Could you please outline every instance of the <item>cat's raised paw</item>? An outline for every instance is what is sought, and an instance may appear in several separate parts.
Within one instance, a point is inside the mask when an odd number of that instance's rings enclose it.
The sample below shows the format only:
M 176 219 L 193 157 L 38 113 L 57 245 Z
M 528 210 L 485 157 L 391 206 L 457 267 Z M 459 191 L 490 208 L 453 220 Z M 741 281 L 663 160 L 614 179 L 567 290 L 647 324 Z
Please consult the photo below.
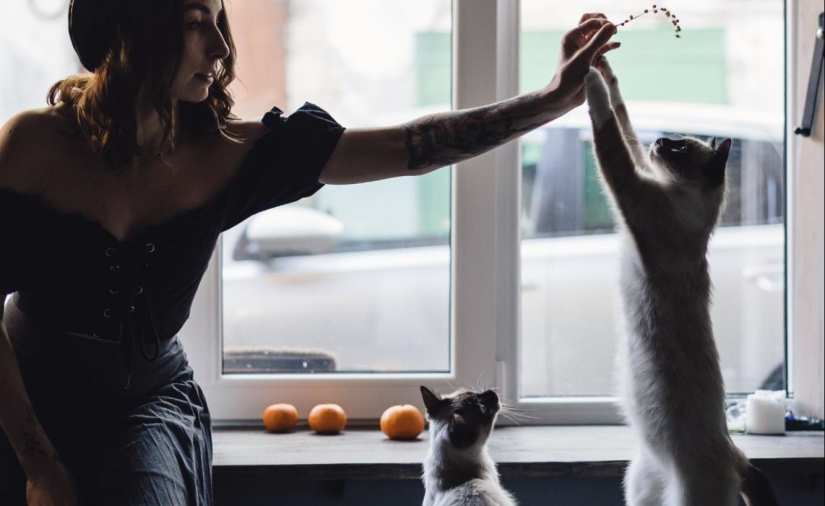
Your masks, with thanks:
M 603 80 L 601 73 L 598 68 L 590 67 L 588 73 L 585 77 L 585 85 L 589 87 L 596 81 Z
M 613 114 L 610 104 L 609 93 L 607 87 L 601 74 L 597 69 L 591 68 L 589 72 L 585 77 L 585 90 L 591 116 L 596 127 L 601 127 Z
M 599 68 L 602 75 L 604 79 L 608 84 L 612 86 L 617 84 L 618 80 L 611 67 L 606 57 L 602 57 L 599 63 Z

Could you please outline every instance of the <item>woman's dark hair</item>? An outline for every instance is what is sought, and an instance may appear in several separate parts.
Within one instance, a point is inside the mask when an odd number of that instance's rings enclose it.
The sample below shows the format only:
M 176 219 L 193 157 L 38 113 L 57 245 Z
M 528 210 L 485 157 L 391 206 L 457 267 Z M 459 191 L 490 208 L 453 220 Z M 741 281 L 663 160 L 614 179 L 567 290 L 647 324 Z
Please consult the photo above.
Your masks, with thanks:
M 142 0 L 121 2 L 123 11 L 115 31 L 114 43 L 93 75 L 73 75 L 56 83 L 48 92 L 47 103 L 73 112 L 81 131 L 101 155 L 107 168 L 116 171 L 127 171 L 134 157 L 148 155 L 137 144 L 137 125 L 135 107 L 140 85 L 147 83 L 149 100 L 159 114 L 164 133 L 160 148 L 161 153 L 175 146 L 176 117 L 173 113 L 173 101 L 169 93 L 183 57 L 183 0 Z M 206 100 L 198 103 L 178 102 L 178 119 L 181 129 L 200 137 L 216 133 L 232 141 L 239 140 L 226 131 L 227 120 L 236 118 L 231 111 L 234 101 L 226 88 L 235 78 L 236 49 L 231 34 L 225 8 L 217 16 L 218 27 L 230 50 L 228 56 L 224 58 L 211 86 Z

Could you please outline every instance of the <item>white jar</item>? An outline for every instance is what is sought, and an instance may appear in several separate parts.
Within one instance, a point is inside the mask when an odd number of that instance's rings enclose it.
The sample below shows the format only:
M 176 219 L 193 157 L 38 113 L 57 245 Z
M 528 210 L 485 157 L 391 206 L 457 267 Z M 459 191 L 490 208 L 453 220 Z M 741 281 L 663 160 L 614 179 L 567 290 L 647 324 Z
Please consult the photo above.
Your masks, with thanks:
M 746 432 L 750 434 L 785 434 L 785 426 L 786 400 L 784 391 L 774 391 L 758 390 L 753 394 L 748 395 L 746 403 Z

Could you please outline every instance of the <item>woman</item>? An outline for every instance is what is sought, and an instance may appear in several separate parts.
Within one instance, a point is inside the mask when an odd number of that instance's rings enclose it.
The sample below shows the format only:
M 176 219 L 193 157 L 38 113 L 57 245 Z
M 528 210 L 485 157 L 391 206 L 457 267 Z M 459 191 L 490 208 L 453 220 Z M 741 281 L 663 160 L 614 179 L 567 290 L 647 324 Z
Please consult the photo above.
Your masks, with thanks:
M 70 9 L 70 36 L 81 61 L 94 75 L 70 77 L 52 87 L 49 108 L 19 113 L 0 130 L 0 291 L 14 294 L 6 306 L 0 342 L 0 505 L 146 504 L 212 504 L 210 419 L 208 408 L 176 335 L 186 320 L 195 293 L 220 233 L 258 212 L 311 195 L 325 184 L 350 184 L 429 172 L 486 152 L 566 113 L 584 101 L 583 79 L 592 62 L 619 44 L 609 41 L 616 29 L 599 14 L 588 14 L 564 37 L 558 71 L 546 88 L 486 107 L 427 116 L 396 127 L 346 131 L 319 107 L 307 103 L 286 120 L 276 107 L 260 121 L 242 121 L 231 115 L 232 101 L 226 90 L 233 78 L 234 48 L 222 0 L 73 0 Z

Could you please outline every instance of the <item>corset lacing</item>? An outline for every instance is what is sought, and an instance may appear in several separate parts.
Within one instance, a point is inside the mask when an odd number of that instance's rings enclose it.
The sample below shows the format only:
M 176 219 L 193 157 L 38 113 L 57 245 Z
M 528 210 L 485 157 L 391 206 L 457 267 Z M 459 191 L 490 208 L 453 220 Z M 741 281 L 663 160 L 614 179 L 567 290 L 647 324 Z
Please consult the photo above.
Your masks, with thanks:
M 103 318 L 120 318 L 116 323 L 117 332 L 122 354 L 126 364 L 126 381 L 124 389 L 129 389 L 135 343 L 135 319 L 138 320 L 138 331 L 141 343 L 140 352 L 147 361 L 154 362 L 158 359 L 160 350 L 160 337 L 156 327 L 152 309 L 152 279 L 149 258 L 155 251 L 155 245 L 151 242 L 144 245 L 122 245 L 117 249 L 111 246 L 104 251 L 107 257 L 116 258 L 120 261 L 110 266 L 113 279 L 109 289 L 109 295 L 113 297 L 113 306 L 120 306 L 119 316 L 111 307 L 104 309 Z M 147 340 L 151 340 L 150 346 L 155 344 L 152 353 L 147 352 Z M 147 320 L 149 324 L 145 329 Z

